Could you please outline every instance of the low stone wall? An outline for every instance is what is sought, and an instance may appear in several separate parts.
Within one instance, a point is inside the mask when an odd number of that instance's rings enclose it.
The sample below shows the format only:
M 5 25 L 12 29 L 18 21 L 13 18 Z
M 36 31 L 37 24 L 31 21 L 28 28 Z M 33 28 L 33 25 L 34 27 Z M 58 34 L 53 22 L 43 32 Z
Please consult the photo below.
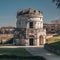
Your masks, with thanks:
M 46 39 L 48 39 L 54 36 L 52 35 L 54 34 L 47 34 Z
M 0 34 L 0 43 L 5 43 L 7 41 L 11 38 L 13 38 L 13 34 Z
M 44 48 L 51 52 L 56 53 L 54 54 L 60 55 L 60 49 L 58 49 L 48 44 L 45 44 Z

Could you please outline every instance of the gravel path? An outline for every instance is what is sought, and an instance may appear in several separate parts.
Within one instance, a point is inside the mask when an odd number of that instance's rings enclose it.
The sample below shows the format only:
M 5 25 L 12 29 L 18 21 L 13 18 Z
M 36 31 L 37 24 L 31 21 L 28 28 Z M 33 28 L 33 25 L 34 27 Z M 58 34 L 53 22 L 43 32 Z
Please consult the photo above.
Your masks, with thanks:
M 58 56 L 45 50 L 43 47 L 30 47 L 28 48 L 24 48 L 32 54 L 32 55 L 37 56 L 42 56 L 46 58 L 48 60 L 60 60 L 60 56 Z

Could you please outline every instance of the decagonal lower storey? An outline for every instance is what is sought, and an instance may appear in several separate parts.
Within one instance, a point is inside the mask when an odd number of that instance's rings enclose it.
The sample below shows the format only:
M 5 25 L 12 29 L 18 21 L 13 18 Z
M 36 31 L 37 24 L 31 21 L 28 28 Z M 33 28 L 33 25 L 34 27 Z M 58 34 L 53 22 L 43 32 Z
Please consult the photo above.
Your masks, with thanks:
M 18 12 L 17 15 L 16 29 L 17 28 L 15 31 L 14 36 L 14 44 L 19 45 L 32 46 L 37 46 L 44 45 L 46 42 L 46 31 L 47 30 L 43 29 L 43 16 L 41 12 L 30 8 L 28 9 L 26 9 Z

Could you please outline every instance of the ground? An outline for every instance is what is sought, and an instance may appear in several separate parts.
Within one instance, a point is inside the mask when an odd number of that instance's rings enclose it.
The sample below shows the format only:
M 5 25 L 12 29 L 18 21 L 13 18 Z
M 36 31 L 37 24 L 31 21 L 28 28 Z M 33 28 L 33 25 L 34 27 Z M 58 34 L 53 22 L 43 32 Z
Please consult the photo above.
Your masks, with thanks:
M 32 55 L 23 48 L 0 48 L 0 55 L 7 54 L 5 55 L 9 54 L 7 55 L 11 55 L 24 56 L 30 56 Z
M 42 56 L 46 58 L 48 60 L 60 60 L 60 56 L 58 56 L 46 50 L 42 47 L 33 47 L 29 48 L 26 48 L 26 50 L 30 52 L 32 54 L 36 56 Z
M 9 60 L 45 60 L 45 58 L 42 57 L 42 56 L 33 56 L 29 51 L 26 50 L 26 48 L 29 48 L 29 47 L 25 47 L 25 46 L 2 46 L 0 47 L 0 57 L 2 56 L 2 58 L 0 58 L 0 60 L 8 60 L 9 59 Z M 9 58 L 9 56 L 13 56 L 14 58 L 11 58 L 11 57 Z M 17 58 L 15 58 L 17 56 Z M 20 57 L 22 57 L 21 59 Z M 7 55 L 7 56 L 6 55 Z M 15 57 L 14 57 L 15 56 Z M 8 58 L 7 57 L 8 57 Z M 24 58 L 25 57 L 25 58 Z
M 34 47 L 34 46 L 33 47 L 20 47 L 20 46 L 14 46 L 11 48 L 11 46 L 5 46 L 5 48 L 6 50 L 4 50 L 4 46 L 1 47 L 0 49 L 0 53 L 5 52 L 10 54 L 17 54 L 17 55 L 21 55 L 22 52 L 22 55 L 26 56 L 26 55 L 30 55 L 31 56 L 31 54 L 35 56 L 42 56 L 45 57 L 47 60 L 60 60 L 60 56 L 56 55 L 44 49 L 44 47 L 43 46 L 40 46 L 40 47 Z M 18 49 L 18 47 L 20 48 Z M 29 54 L 28 52 L 30 52 Z M 27 51 L 29 51 L 27 52 Z M 7 47 L 8 47 L 8 48 Z M 7 49 L 6 48 L 7 48 Z M 9 48 L 9 49 L 8 49 Z M 13 49 L 12 48 L 13 48 Z M 17 48 L 17 49 L 16 48 Z M 8 50 L 7 49 L 8 49 Z M 12 50 L 11 50 L 12 49 Z M 16 49 L 16 50 L 15 49 Z M 9 51 L 8 50 L 9 50 Z M 14 50 L 15 50 L 15 51 Z M 24 52 L 25 51 L 25 52 Z M 31 54 L 30 54 L 31 53 Z
M 60 36 L 57 36 L 53 37 L 47 40 L 47 43 L 51 46 L 55 48 L 60 50 Z
M 60 36 L 54 36 L 56 37 L 52 37 L 47 40 L 47 42 L 48 44 L 58 42 L 60 42 Z

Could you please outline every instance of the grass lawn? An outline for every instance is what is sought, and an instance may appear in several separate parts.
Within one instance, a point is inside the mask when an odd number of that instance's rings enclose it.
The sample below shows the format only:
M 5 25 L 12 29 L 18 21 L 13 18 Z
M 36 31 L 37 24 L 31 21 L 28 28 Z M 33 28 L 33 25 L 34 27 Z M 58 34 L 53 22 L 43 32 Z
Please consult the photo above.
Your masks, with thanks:
M 60 49 L 60 36 L 56 36 L 58 37 L 53 37 L 49 39 L 48 39 L 47 43 L 52 46 L 58 49 Z
M 47 42 L 48 44 L 58 42 L 60 42 L 60 36 L 56 36 L 58 37 L 53 37 L 48 39 Z
M 23 48 L 0 48 L 0 60 L 45 60 L 45 58 L 38 56 L 40 57 L 36 56 L 38 57 L 34 56 L 36 57 L 32 56 L 33 55 L 28 52 Z M 2 54 L 4 55 L 1 55 Z M 9 58 L 9 56 L 10 56 L 10 57 Z
M 0 54 L 12 55 L 23 56 L 30 56 L 32 55 L 23 48 L 0 48 Z

